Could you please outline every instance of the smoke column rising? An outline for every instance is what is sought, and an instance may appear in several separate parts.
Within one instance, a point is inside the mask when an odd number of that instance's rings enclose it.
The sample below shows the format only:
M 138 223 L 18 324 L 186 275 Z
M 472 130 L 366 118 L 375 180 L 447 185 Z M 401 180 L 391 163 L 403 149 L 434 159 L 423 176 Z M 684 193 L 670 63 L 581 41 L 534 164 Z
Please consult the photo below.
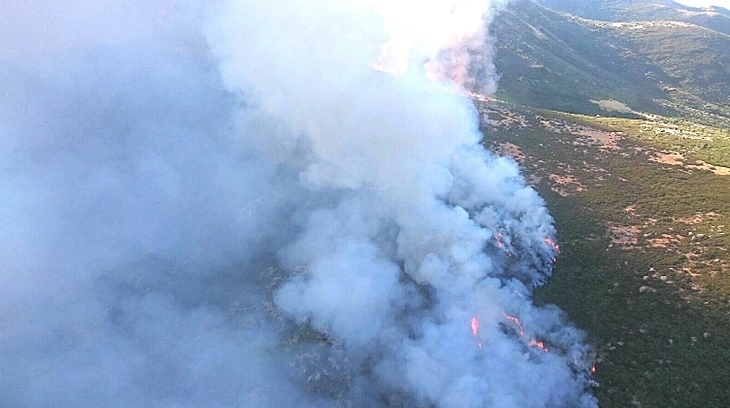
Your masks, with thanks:
M 54 7 L 7 1 L 0 53 L 0 224 L 0 325 L 0 405 L 16 407 L 91 406 L 288 406 L 591 407 L 588 350 L 581 332 L 571 326 L 557 308 L 532 306 L 531 290 L 546 281 L 552 269 L 554 227 L 541 199 L 523 182 L 513 161 L 491 155 L 481 147 L 476 114 L 470 100 L 453 92 L 462 77 L 435 73 L 465 72 L 465 50 L 453 51 L 458 58 L 444 58 L 444 48 L 456 49 L 477 36 L 495 12 L 487 1 L 443 2 L 231 0 L 207 6 L 193 2 L 64 2 Z M 376 70 L 385 59 L 400 69 Z M 47 35 L 69 41 L 48 42 Z

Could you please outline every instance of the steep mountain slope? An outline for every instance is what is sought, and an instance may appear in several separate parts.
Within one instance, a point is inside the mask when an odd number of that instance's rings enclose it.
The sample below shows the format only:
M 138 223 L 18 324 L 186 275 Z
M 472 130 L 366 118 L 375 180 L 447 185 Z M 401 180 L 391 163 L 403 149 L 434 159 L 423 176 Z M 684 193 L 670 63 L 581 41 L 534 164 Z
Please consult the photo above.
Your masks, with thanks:
M 678 21 L 690 23 L 706 27 L 730 35 L 730 11 L 719 7 L 704 8 L 700 9 L 685 6 L 670 0 L 538 0 L 538 3 L 554 10 L 573 14 L 590 19 L 610 21 Z
M 705 109 L 715 113 L 727 115 L 727 104 L 730 99 L 730 36 L 695 25 L 676 22 L 635 22 L 637 23 L 594 24 L 599 28 L 598 32 L 608 38 L 619 38 L 628 40 L 627 50 L 632 53 L 631 57 L 651 62 L 658 70 L 645 75 L 652 81 L 661 85 L 663 90 L 671 95 L 667 98 L 673 104 L 684 102 L 690 107 L 696 109 Z
M 492 30 L 497 42 L 496 65 L 502 76 L 497 97 L 523 105 L 588 114 L 628 114 L 633 111 L 693 117 L 707 123 L 730 123 L 730 109 L 727 105 L 730 94 L 730 36 L 698 25 L 678 22 L 638 22 L 626 23 L 591 20 L 551 10 L 532 1 L 522 0 L 514 2 L 496 18 Z
M 635 66 L 627 63 L 621 53 L 621 49 L 609 46 L 596 33 L 595 28 L 583 21 L 560 14 L 529 1 L 517 1 L 497 17 L 493 25 L 492 33 L 497 39 L 496 66 L 501 75 L 497 96 L 520 104 L 559 110 L 598 114 L 601 110 L 589 100 L 617 99 L 631 106 L 641 106 L 654 111 L 662 108 L 652 100 L 662 97 L 661 91 L 643 77 L 643 73 L 651 69 L 650 64 Z

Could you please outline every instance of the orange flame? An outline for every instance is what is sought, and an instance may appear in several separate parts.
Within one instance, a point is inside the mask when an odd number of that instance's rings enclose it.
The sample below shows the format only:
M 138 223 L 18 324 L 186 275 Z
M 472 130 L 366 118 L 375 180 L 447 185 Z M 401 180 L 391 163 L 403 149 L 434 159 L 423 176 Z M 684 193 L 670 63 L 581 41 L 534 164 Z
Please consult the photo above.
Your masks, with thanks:
M 518 318 L 516 317 L 505 314 L 504 315 L 505 319 L 506 319 L 513 322 L 517 325 L 519 331 L 519 335 L 522 336 L 524 336 L 524 330 L 522 325 Z
M 553 241 L 550 237 L 546 237 L 544 240 L 550 247 L 554 249 L 557 255 L 560 255 L 560 248 L 558 244 Z M 556 256 L 552 258 L 553 264 L 557 264 L 557 256 Z
M 483 345 L 481 341 L 478 339 L 479 331 L 479 322 L 477 318 L 476 317 L 472 317 L 471 322 L 471 330 L 473 334 L 477 340 L 477 345 L 479 349 L 482 349 Z
M 471 330 L 473 334 L 473 335 L 477 336 L 479 333 L 479 323 L 476 317 L 473 317 L 471 320 Z
M 545 346 L 543 341 L 537 341 L 534 337 L 532 338 L 531 338 L 528 344 L 530 346 L 538 348 L 542 350 L 547 353 L 549 351 L 548 350 Z
M 503 235 L 502 233 L 498 233 L 494 235 L 494 238 L 499 248 L 503 248 L 505 244 L 504 244 L 502 240 L 503 239 Z
M 510 321 L 514 323 L 518 328 L 520 337 L 524 337 L 525 335 L 524 329 L 521 323 L 517 317 L 505 314 L 504 315 L 505 319 Z M 539 341 L 533 337 L 528 341 L 528 346 L 535 347 L 540 349 L 545 352 L 549 352 L 543 341 Z
M 469 92 L 468 95 L 469 98 L 473 100 L 481 101 L 482 102 L 489 102 L 489 98 L 485 95 L 474 92 Z
M 560 248 L 558 244 L 553 241 L 550 237 L 547 237 L 543 240 L 551 247 L 559 254 L 560 254 Z
M 596 366 L 594 364 L 591 368 L 591 370 L 590 370 L 592 374 L 595 374 L 596 370 Z

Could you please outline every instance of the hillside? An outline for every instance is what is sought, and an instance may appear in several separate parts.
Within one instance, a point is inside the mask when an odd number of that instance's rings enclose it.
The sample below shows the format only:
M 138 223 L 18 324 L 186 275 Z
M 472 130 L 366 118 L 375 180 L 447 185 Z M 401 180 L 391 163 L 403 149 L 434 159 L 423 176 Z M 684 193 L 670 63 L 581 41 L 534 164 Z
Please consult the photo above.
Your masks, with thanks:
M 725 9 L 695 10 L 669 1 L 628 1 L 518 0 L 496 18 L 491 33 L 496 42 L 496 65 L 501 77 L 496 98 L 488 103 L 478 102 L 487 148 L 517 160 L 528 182 L 545 198 L 556 223 L 562 254 L 557 263 L 553 279 L 536 294 L 536 301 L 556 304 L 589 333 L 596 355 L 596 393 L 601 407 L 721 407 L 730 399 L 730 380 L 726 370 L 730 360 L 730 267 L 729 202 L 730 174 L 730 38 L 726 30 L 729 13 Z
M 730 380 L 725 371 L 730 362 L 730 339 L 724 335 L 730 330 L 730 235 L 726 234 L 730 219 L 727 209 L 727 192 L 730 188 L 730 134 L 725 130 L 665 117 L 648 119 L 602 118 L 531 109 L 494 101 L 479 106 L 485 125 L 485 145 L 496 152 L 511 156 L 518 162 L 527 179 L 544 197 L 556 222 L 562 254 L 557 263 L 553 279 L 536 296 L 536 300 L 559 305 L 581 327 L 589 332 L 596 355 L 596 393 L 601 407 L 721 407 L 730 399 Z
M 688 23 L 659 21 L 647 22 L 613 22 L 592 20 L 552 10 L 531 1 L 516 1 L 494 21 L 491 34 L 496 38 L 496 66 L 502 76 L 497 96 L 517 104 L 586 114 L 622 114 L 626 116 L 643 113 L 691 117 L 708 124 L 730 124 L 730 109 L 726 102 L 730 97 L 730 36 L 708 28 Z
M 609 0 L 605 1 L 595 0 L 539 0 L 538 3 L 551 9 L 572 14 L 589 19 L 611 21 L 677 21 L 695 24 L 730 35 L 730 11 L 719 7 L 705 8 L 693 8 L 668 0 Z

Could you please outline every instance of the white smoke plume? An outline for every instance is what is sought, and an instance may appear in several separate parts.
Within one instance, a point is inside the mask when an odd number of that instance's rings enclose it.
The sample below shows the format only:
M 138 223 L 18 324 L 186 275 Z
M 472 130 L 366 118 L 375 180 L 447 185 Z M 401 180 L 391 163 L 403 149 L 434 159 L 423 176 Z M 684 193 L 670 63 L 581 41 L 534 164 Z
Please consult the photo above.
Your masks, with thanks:
M 277 0 L 227 0 L 208 5 L 191 1 L 106 1 L 14 2 L 0 2 L 0 223 L 0 407 L 94 406 L 207 407 L 357 406 L 492 407 L 592 407 L 589 352 L 583 333 L 571 326 L 558 308 L 533 306 L 530 292 L 549 277 L 556 251 L 552 221 L 537 193 L 525 185 L 514 162 L 483 150 L 473 102 L 454 91 L 466 74 L 468 52 L 495 13 L 489 1 Z M 482 82 L 496 80 L 488 60 Z

